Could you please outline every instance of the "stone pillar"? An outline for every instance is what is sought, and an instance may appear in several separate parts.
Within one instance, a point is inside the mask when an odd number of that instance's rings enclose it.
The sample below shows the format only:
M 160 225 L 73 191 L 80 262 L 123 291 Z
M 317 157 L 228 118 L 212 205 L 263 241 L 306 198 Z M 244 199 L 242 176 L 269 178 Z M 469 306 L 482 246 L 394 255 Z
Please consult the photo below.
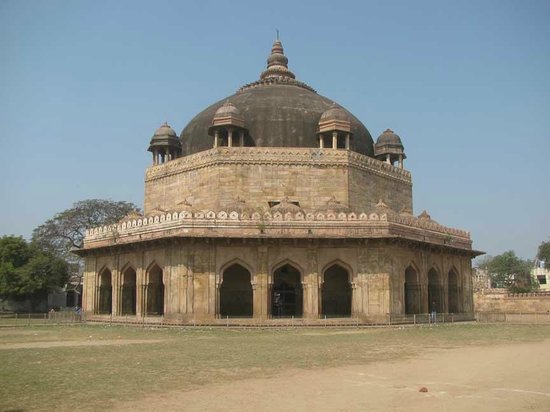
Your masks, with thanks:
M 232 128 L 228 129 L 228 147 L 232 147 L 233 134 L 233 130 L 231 129 Z
M 386 163 L 391 164 L 391 156 L 388 152 L 388 154 L 386 154 Z
M 97 275 L 97 261 L 96 263 L 97 258 L 93 257 L 87 257 L 85 259 L 84 286 L 83 290 L 82 305 L 83 310 L 89 314 L 94 314 L 96 306 L 95 303 L 95 294 Z
M 401 153 L 399 156 L 399 168 L 403 169 L 404 167 L 403 160 L 403 156 Z
M 219 312 L 217 309 L 217 303 L 219 300 L 219 296 L 217 288 L 216 273 L 216 248 L 215 244 L 209 242 L 208 259 L 208 314 L 214 319 Z
M 333 149 L 337 149 L 337 138 L 338 134 L 335 130 L 332 135 L 332 147 Z
M 156 165 L 157 164 L 157 160 L 156 151 L 153 151 L 152 153 L 153 161 L 153 165 Z
M 355 280 L 350 283 L 352 295 L 351 298 L 351 317 L 356 317 L 360 314 L 361 310 L 361 287 L 358 285 L 357 278 Z
M 112 316 L 120 316 L 120 273 L 117 269 L 113 269 L 111 273 L 111 286 L 112 290 L 111 295 L 111 310 Z
M 194 314 L 194 255 L 193 250 L 190 250 L 188 255 L 187 264 L 187 283 L 186 306 L 186 313 L 190 314 Z
M 141 253 L 141 265 L 137 268 L 136 273 L 136 317 L 144 317 L 146 308 L 145 305 L 145 281 L 146 275 L 145 270 L 143 266 L 143 253 Z
M 241 130 L 239 134 L 239 145 L 240 147 L 244 147 L 244 130 Z
M 349 150 L 350 148 L 350 134 L 348 134 L 350 133 L 346 134 L 345 139 L 345 146 L 346 150 Z
M 304 277 L 304 282 L 302 283 L 303 289 L 303 314 L 304 318 L 309 318 L 314 319 L 318 318 L 320 305 L 319 304 L 319 297 L 320 295 L 319 290 L 320 286 L 318 268 L 318 249 L 314 246 L 310 246 L 307 251 L 307 262 L 306 273 Z
M 320 148 L 323 149 L 324 147 L 324 137 L 325 136 L 321 135 L 319 137 L 320 144 Z
M 252 282 L 253 296 L 253 318 L 260 320 L 266 320 L 269 314 L 269 293 L 270 287 L 268 279 L 268 247 L 262 245 L 257 248 L 257 271 Z
M 421 272 L 419 273 L 420 283 L 421 309 L 421 313 L 425 314 L 429 313 L 431 303 L 428 300 L 428 277 L 427 258 L 426 254 L 422 251 L 422 259 Z
M 165 151 L 164 156 L 165 162 L 168 162 L 170 159 L 169 155 L 169 151 L 168 148 L 165 148 Z
M 218 147 L 219 143 L 219 130 L 215 130 L 214 135 L 214 146 L 213 146 L 214 148 Z

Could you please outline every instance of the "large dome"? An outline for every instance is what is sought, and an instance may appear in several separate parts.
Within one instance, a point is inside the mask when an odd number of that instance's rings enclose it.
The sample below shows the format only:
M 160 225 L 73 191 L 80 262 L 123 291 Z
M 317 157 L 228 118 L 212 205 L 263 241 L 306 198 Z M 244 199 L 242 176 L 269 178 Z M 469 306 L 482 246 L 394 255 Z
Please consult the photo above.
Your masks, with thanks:
M 317 134 L 319 121 L 323 113 L 336 107 L 342 108 L 349 116 L 353 137 L 351 143 L 351 150 L 373 157 L 373 140 L 368 130 L 355 116 L 329 99 L 318 94 L 308 86 L 294 79 L 292 72 L 286 68 L 286 59 L 273 59 L 274 52 L 278 56 L 282 54 L 282 44 L 277 40 L 273 47 L 267 70 L 263 72 L 260 80 L 242 87 L 238 92 L 211 105 L 192 119 L 180 134 L 183 156 L 213 148 L 213 138 L 208 132 L 217 110 L 224 104 L 231 103 L 239 110 L 244 119 L 244 125 L 248 132 L 247 145 L 262 147 L 320 147 Z

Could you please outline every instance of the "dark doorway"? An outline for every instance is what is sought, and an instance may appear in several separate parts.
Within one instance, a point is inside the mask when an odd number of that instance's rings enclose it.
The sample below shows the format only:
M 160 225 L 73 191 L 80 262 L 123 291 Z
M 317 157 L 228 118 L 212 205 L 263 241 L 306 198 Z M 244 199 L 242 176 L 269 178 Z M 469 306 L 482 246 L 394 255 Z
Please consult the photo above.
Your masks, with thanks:
M 274 272 L 273 278 L 273 282 L 271 290 L 271 313 L 273 317 L 303 317 L 303 291 L 301 281 L 301 272 L 289 264 L 285 264 Z
M 122 302 L 121 307 L 122 315 L 136 315 L 136 271 L 132 267 L 128 267 L 123 273 L 122 298 Z
M 416 314 L 421 313 L 420 283 L 418 278 L 418 274 L 416 270 L 410 265 L 405 271 L 404 296 L 404 300 L 405 314 Z
M 322 287 L 322 315 L 329 317 L 347 317 L 351 316 L 351 311 L 352 291 L 348 271 L 338 264 L 335 264 L 326 270 L 324 274 L 324 281 Z
M 112 314 L 112 275 L 110 269 L 104 269 L 101 273 L 99 277 L 99 293 L 98 310 L 98 314 Z
M 220 289 L 220 315 L 223 317 L 252 317 L 253 313 L 253 294 L 251 282 L 251 273 L 245 268 L 238 264 L 234 264 L 223 271 L 223 280 Z
M 429 311 L 432 312 L 437 311 L 435 312 L 442 313 L 443 311 L 443 305 L 441 293 L 441 285 L 439 273 L 433 268 L 428 272 L 428 303 Z
M 146 315 L 161 316 L 164 312 L 164 294 L 163 271 L 157 264 L 150 268 L 148 275 L 148 283 L 146 287 L 147 304 Z
M 461 304 L 460 288 L 458 279 L 459 279 L 457 272 L 453 269 L 451 269 L 448 274 L 448 297 L 449 313 L 461 313 L 461 307 L 460 302 Z

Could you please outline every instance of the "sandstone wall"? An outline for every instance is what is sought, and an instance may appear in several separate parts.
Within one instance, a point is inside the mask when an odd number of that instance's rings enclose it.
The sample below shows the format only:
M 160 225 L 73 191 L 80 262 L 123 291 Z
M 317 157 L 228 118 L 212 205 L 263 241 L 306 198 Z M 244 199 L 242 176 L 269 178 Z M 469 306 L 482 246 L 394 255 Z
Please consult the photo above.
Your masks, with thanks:
M 505 291 L 494 290 L 490 291 L 484 291 L 474 293 L 474 304 L 475 312 L 519 313 L 547 313 L 550 309 L 550 294 L 514 294 L 509 296 Z
M 272 148 L 231 148 L 223 147 L 181 158 L 147 169 L 144 207 L 146 215 L 156 208 L 167 210 L 177 210 L 182 208 L 178 204 L 186 199 L 195 209 L 219 211 L 234 203 L 237 196 L 246 201 L 246 205 L 253 210 L 267 210 L 271 201 L 279 201 L 286 196 L 291 201 L 298 202 L 303 209 L 310 210 L 323 209 L 331 197 L 357 211 L 367 211 L 382 198 L 393 209 L 398 211 L 405 207 L 412 209 L 412 186 L 409 172 L 394 167 L 374 159 L 344 150 L 296 149 Z
M 321 314 L 320 301 L 325 272 L 335 263 L 347 271 L 352 291 L 352 316 L 360 318 L 366 322 L 384 319 L 389 314 L 405 314 L 404 298 L 405 270 L 411 264 L 418 272 L 419 281 L 422 286 L 421 296 L 422 302 L 421 313 L 428 313 L 427 273 L 431 269 L 437 270 L 441 295 L 443 312 L 447 312 L 448 290 L 448 272 L 453 268 L 459 275 L 460 312 L 472 313 L 470 257 L 415 248 L 383 242 L 373 243 L 336 241 L 316 243 L 306 242 L 283 242 L 275 241 L 265 244 L 252 240 L 227 240 L 222 241 L 204 240 L 172 241 L 153 247 L 134 246 L 131 251 L 86 257 L 83 308 L 90 314 L 94 313 L 97 303 L 99 276 L 105 269 L 112 273 L 113 297 L 113 315 L 119 315 L 121 310 L 121 297 L 122 275 L 129 266 L 136 271 L 138 318 L 144 311 L 146 287 L 149 269 L 157 264 L 162 270 L 164 287 L 164 315 L 166 319 L 186 321 L 215 319 L 219 311 L 219 292 L 225 269 L 236 263 L 249 270 L 253 293 L 254 318 L 265 319 L 270 315 L 269 294 L 274 272 L 287 263 L 300 271 L 303 290 L 303 317 L 316 319 Z

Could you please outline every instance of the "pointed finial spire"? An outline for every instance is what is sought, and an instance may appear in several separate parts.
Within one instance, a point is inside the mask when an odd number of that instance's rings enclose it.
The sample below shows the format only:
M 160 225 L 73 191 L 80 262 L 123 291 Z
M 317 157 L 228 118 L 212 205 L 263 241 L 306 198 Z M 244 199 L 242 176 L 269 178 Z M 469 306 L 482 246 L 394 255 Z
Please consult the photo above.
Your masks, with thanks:
M 271 54 L 267 60 L 267 69 L 263 72 L 260 77 L 262 80 L 268 78 L 279 78 L 279 77 L 295 79 L 295 75 L 288 69 L 288 59 L 284 54 L 284 50 L 281 42 L 279 39 L 279 32 L 277 28 L 277 38 L 272 47 Z

